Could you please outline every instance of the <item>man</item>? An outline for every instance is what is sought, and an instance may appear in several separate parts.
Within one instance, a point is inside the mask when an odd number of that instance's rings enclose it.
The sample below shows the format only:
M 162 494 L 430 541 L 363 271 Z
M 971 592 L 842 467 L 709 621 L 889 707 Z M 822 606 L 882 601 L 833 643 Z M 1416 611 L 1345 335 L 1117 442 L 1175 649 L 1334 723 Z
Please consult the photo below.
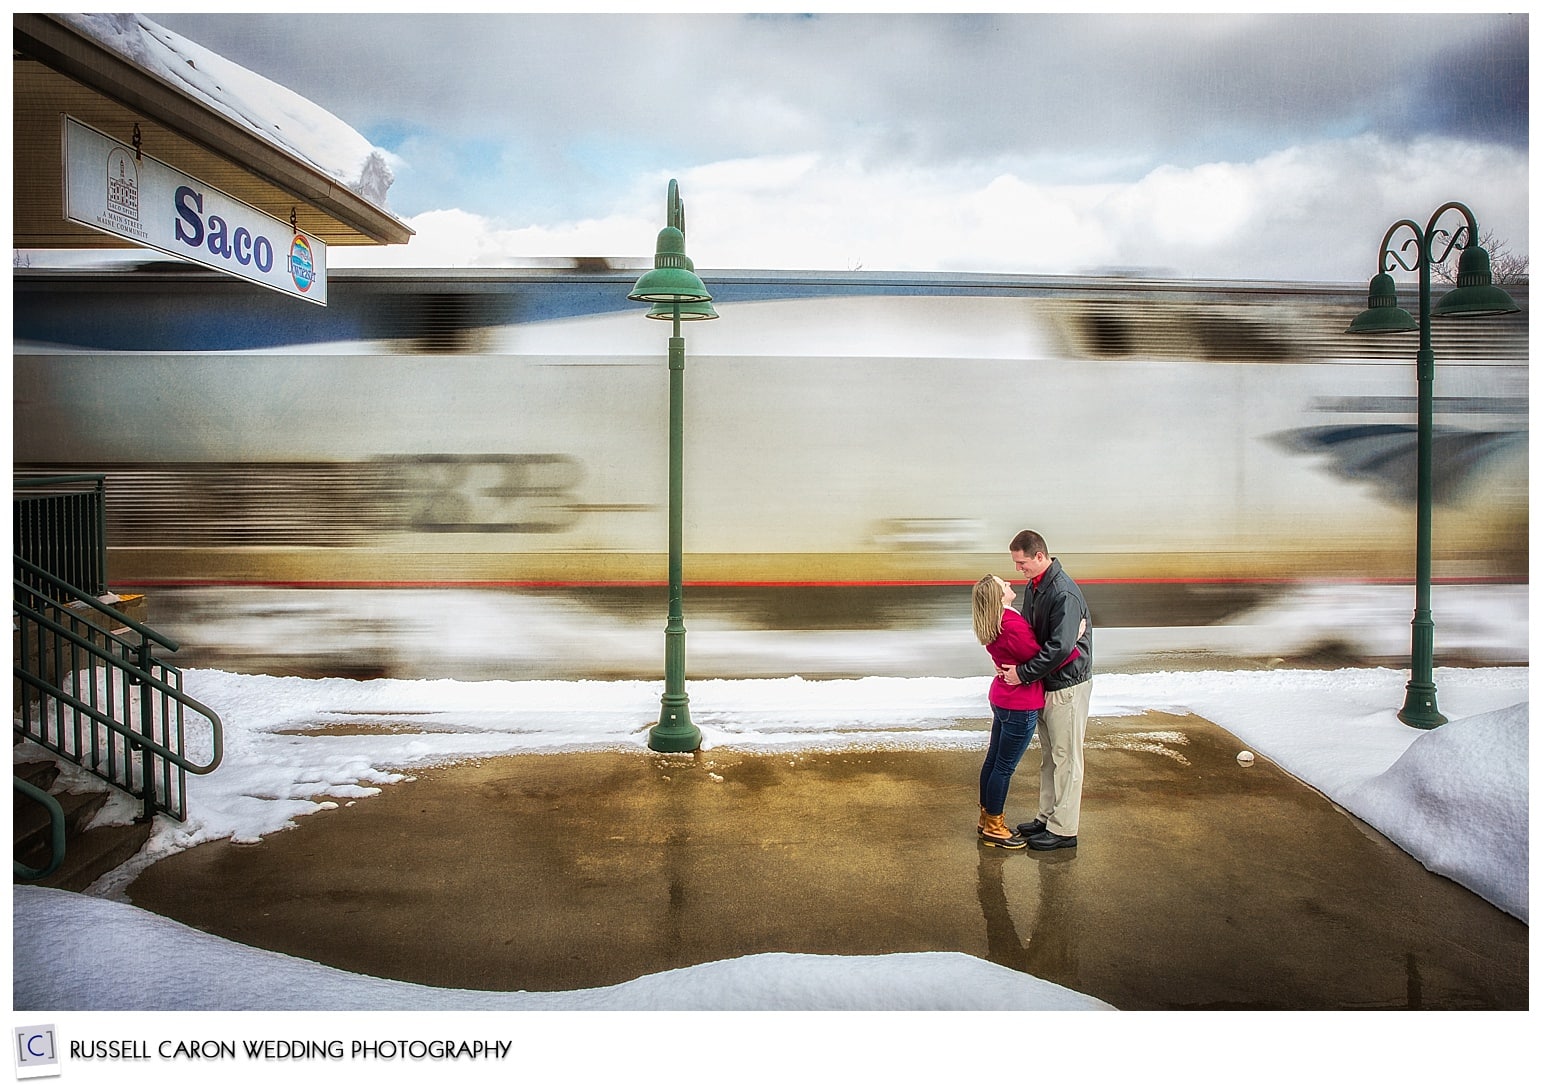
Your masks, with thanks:
M 1000 671 L 1008 685 L 1042 680 L 1046 696 L 1039 727 L 1042 750 L 1041 785 L 1038 817 L 1016 827 L 1034 851 L 1076 847 L 1083 778 L 1083 745 L 1090 702 L 1092 668 L 1090 615 L 1079 587 L 1048 554 L 1044 538 L 1035 531 L 1020 531 L 1009 546 L 1016 568 L 1029 579 L 1020 605 L 1042 648 L 1031 660 Z

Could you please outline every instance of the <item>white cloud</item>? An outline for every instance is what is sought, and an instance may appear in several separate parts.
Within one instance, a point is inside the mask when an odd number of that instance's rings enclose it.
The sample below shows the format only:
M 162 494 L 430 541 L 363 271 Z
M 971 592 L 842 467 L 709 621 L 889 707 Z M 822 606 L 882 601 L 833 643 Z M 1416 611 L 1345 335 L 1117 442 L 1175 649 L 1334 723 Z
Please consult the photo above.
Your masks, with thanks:
M 1366 137 L 1285 149 L 1251 161 L 1161 167 L 1128 184 L 1047 183 L 1027 180 L 1014 164 L 872 167 L 852 158 L 807 154 L 728 160 L 684 171 L 678 177 L 688 210 L 689 250 L 699 268 L 962 270 L 1071 274 L 1114 267 L 1156 269 L 1184 277 L 1352 281 L 1370 278 L 1382 233 L 1401 217 L 1421 222 L 1448 200 L 1459 199 L 1475 211 L 1481 225 L 1525 252 L 1528 227 L 1528 166 L 1525 151 L 1435 139 L 1402 143 Z M 335 251 L 334 265 L 483 266 L 560 256 L 648 257 L 663 216 L 664 176 L 641 180 L 624 207 L 603 217 L 543 226 L 517 226 L 461 211 L 436 211 L 409 219 L 418 236 L 405 249 Z
M 731 160 L 694 168 L 689 175 L 693 183 L 699 183 L 707 187 L 753 193 L 784 189 L 803 182 L 819 164 L 819 156 L 812 153 L 805 153 Z
M 662 223 L 663 196 L 661 188 L 659 222 L 624 215 L 573 223 L 512 228 L 489 217 L 458 209 L 433 210 L 406 220 L 417 233 L 409 245 L 378 248 L 335 247 L 329 250 L 329 261 L 332 267 L 497 267 L 560 256 L 626 256 L 640 258 L 651 257 L 653 240 Z

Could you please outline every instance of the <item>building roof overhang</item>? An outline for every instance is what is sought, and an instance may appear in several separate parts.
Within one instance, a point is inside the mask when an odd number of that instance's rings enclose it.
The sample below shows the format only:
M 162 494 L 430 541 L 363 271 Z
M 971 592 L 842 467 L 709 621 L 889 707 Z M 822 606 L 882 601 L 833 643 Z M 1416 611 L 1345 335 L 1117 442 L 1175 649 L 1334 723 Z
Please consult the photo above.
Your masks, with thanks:
M 138 124 L 144 152 L 283 221 L 293 218 L 298 228 L 332 245 L 405 244 L 414 233 L 406 224 L 308 163 L 49 14 L 14 14 L 13 103 L 14 247 L 22 249 L 81 248 L 132 248 L 129 242 L 68 221 L 63 216 L 61 114 L 67 114 L 127 144 Z

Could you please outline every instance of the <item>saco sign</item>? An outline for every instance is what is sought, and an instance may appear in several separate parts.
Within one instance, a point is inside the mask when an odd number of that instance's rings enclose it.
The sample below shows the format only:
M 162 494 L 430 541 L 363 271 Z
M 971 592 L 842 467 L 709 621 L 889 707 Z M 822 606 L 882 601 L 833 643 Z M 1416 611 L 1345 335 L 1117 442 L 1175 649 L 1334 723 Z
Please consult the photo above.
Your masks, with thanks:
M 64 122 L 64 211 L 67 219 L 173 256 L 180 257 L 319 304 L 326 305 L 326 244 L 148 155 L 136 155 L 133 149 L 66 115 Z

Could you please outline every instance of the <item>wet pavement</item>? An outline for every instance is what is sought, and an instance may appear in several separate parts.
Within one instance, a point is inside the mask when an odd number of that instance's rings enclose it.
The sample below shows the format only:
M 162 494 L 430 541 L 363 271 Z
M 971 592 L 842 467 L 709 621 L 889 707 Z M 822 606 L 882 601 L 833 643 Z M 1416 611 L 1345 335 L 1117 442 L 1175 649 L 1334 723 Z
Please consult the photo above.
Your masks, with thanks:
M 542 991 L 598 987 L 697 963 L 770 951 L 852 955 L 935 950 L 968 953 L 1098 997 L 1122 1009 L 1528 1009 L 1528 926 L 1436 874 L 1264 758 L 1241 768 L 1236 738 L 1202 719 L 1155 714 L 1090 721 L 1080 847 L 1047 853 L 984 848 L 974 834 L 980 751 L 859 750 L 661 755 L 643 751 L 522 755 L 435 768 L 366 800 L 301 819 L 296 828 L 248 845 L 213 842 L 155 863 L 128 890 L 134 904 L 223 937 L 369 975 L 453 988 Z M 1032 817 L 1040 749 L 1035 743 L 1021 764 L 1007 806 L 1008 823 Z

